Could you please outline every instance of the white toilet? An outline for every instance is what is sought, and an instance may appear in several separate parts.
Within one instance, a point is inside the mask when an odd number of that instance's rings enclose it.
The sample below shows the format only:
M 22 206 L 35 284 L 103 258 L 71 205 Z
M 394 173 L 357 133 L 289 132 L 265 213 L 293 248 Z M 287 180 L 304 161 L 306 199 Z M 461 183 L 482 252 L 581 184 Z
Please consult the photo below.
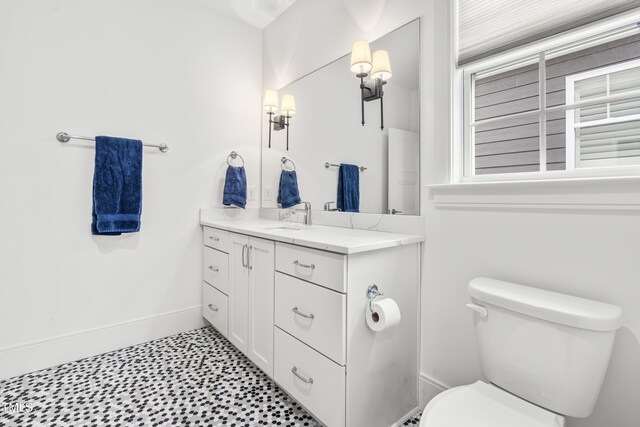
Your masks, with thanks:
M 474 320 L 483 373 L 492 383 L 479 382 L 450 389 L 433 398 L 426 407 L 421 418 L 420 427 L 564 427 L 564 416 L 587 417 L 592 413 L 607 369 L 616 331 L 622 325 L 622 311 L 618 306 L 487 278 L 477 278 L 470 282 L 468 290 L 473 300 L 467 306 L 475 311 Z

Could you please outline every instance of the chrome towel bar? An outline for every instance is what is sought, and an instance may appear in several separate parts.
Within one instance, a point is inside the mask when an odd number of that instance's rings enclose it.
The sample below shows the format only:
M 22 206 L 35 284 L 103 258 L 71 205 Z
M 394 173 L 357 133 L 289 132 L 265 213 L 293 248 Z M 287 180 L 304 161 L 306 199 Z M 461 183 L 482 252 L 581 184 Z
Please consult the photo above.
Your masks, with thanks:
M 95 141 L 95 137 L 80 136 L 76 136 L 70 135 L 65 132 L 59 132 L 56 136 L 57 140 L 62 143 L 66 143 L 70 141 L 70 139 L 77 139 L 91 141 Z M 158 148 L 162 153 L 166 153 L 169 149 L 168 144 L 151 144 L 143 143 L 143 146 Z
M 339 167 L 342 165 L 340 164 L 335 164 L 327 162 L 325 162 L 324 167 L 328 169 L 328 168 L 333 167 Z M 367 167 L 362 166 L 358 166 L 358 167 L 361 173 L 367 170 Z

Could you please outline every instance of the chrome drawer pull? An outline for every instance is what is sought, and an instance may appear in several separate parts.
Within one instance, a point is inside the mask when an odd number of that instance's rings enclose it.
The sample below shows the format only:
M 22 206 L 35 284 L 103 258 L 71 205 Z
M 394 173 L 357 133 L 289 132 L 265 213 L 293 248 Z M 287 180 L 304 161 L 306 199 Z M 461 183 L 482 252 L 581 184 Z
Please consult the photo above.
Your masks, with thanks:
M 219 269 L 218 268 L 213 266 L 209 266 L 208 268 L 214 272 L 217 272 L 215 273 L 219 272 Z
M 220 240 L 220 238 L 219 237 L 209 236 L 209 239 L 213 240 L 217 242 L 221 241 Z
M 218 312 L 218 308 L 214 308 L 212 304 L 208 304 L 208 308 L 213 311 L 216 312 Z
M 292 308 L 292 311 L 296 314 L 305 318 L 312 319 L 314 319 L 314 315 L 312 314 L 308 314 L 308 315 L 299 311 L 297 306 Z
M 303 264 L 301 263 L 297 260 L 296 260 L 292 263 L 297 266 L 314 270 L 315 269 L 315 265 L 313 264 Z
M 297 367 L 294 366 L 291 370 L 292 373 L 297 377 L 304 382 L 308 384 L 313 384 L 314 382 L 312 378 L 308 378 L 308 379 L 304 377 L 297 372 Z

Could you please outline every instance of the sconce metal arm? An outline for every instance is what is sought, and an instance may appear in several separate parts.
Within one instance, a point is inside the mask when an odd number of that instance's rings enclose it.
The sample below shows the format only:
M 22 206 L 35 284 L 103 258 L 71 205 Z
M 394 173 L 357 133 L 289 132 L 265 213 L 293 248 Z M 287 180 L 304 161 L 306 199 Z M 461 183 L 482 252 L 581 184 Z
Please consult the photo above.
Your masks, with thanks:
M 361 123 L 363 127 L 365 124 L 364 101 L 365 96 L 364 94 L 364 90 L 366 89 L 370 90 L 364 83 L 364 78 L 369 74 L 365 73 L 358 73 L 356 77 L 360 77 L 361 81 L 360 85 L 361 93 L 361 118 L 362 116 Z

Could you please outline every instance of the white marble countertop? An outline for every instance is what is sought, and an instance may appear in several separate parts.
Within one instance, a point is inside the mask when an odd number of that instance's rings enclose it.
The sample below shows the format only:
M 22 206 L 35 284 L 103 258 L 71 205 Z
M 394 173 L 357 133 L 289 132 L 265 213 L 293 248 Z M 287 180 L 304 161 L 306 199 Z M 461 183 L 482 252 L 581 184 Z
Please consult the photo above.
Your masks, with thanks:
M 309 226 L 293 222 L 285 222 L 263 219 L 201 219 L 201 225 L 266 239 L 345 254 L 352 254 L 404 245 L 419 243 L 425 240 L 424 236 L 383 232 L 319 225 L 313 225 Z

